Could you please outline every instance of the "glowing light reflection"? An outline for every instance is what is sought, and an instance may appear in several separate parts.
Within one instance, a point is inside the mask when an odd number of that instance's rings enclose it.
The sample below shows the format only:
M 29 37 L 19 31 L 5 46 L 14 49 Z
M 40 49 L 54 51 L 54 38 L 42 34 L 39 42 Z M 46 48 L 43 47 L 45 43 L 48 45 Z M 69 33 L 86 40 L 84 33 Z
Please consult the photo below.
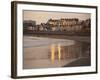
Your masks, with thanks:
M 53 44 L 51 46 L 51 60 L 53 64 L 55 60 L 55 58 L 56 56 L 59 61 L 60 63 L 61 59 L 61 45 L 59 43 L 57 46 Z M 56 54 L 57 51 L 57 56 Z M 56 47 L 57 47 L 57 48 L 56 49 Z
M 54 63 L 55 55 L 55 45 L 53 43 L 51 46 L 51 59 L 52 63 Z
M 59 63 L 61 60 L 61 46 L 62 45 L 58 44 L 58 55 Z

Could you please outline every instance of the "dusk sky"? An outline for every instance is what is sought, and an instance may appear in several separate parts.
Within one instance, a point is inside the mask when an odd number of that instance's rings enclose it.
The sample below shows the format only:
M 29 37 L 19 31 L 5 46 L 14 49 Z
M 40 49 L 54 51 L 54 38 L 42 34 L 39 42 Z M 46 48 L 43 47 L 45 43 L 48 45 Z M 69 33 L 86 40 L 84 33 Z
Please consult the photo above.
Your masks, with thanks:
M 36 22 L 36 24 L 45 23 L 49 20 L 48 19 L 52 18 L 53 19 L 69 18 L 78 18 L 80 20 L 85 20 L 89 18 L 91 18 L 91 14 L 87 13 L 71 13 L 65 12 L 67 13 L 63 12 L 53 12 L 39 11 L 23 11 L 23 16 L 24 20 L 35 20 Z

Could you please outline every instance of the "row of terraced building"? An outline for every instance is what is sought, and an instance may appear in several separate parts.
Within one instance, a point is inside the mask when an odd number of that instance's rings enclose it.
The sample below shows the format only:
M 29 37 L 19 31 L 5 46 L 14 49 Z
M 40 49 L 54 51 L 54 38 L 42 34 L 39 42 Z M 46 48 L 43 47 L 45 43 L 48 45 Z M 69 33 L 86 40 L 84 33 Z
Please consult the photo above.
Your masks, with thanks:
M 36 21 L 24 21 L 23 26 L 24 26 L 24 30 L 28 30 L 41 31 L 82 31 L 82 30 L 86 31 L 90 31 L 91 24 L 91 20 L 89 19 L 84 20 L 80 20 L 76 18 L 72 18 L 70 19 L 66 18 L 63 18 L 59 19 L 49 19 L 46 23 L 36 24 Z

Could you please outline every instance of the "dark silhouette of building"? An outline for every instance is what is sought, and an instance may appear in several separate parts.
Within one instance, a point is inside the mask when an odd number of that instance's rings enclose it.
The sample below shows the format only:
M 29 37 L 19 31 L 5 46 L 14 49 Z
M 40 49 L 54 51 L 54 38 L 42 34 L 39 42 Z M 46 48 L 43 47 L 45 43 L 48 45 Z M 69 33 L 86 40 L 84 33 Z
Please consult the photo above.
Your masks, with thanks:
M 25 20 L 23 23 L 23 29 L 24 31 L 31 30 L 35 30 L 36 25 L 36 21 L 30 20 Z

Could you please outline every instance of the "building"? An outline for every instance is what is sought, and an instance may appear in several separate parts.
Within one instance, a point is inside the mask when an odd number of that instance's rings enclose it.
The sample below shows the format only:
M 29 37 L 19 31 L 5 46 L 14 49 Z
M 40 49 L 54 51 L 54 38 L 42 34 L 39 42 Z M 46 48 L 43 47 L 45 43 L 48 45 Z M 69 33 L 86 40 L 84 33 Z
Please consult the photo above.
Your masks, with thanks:
M 23 23 L 23 29 L 24 31 L 31 30 L 35 30 L 36 25 L 36 21 L 30 20 L 24 20 Z
M 82 21 L 77 18 L 63 18 L 59 19 L 49 19 L 46 23 L 36 24 L 36 21 L 29 20 L 25 20 L 23 23 L 24 29 L 24 31 L 28 30 L 41 31 L 62 31 L 75 32 L 79 32 L 84 31 L 82 32 L 86 31 L 84 32 L 90 32 L 91 20 L 90 19 L 84 20 L 82 20 Z
M 60 19 L 49 19 L 47 22 L 47 23 L 49 26 L 50 28 L 51 26 L 51 30 L 54 31 L 77 31 L 78 29 L 78 31 L 82 29 L 82 26 L 80 22 L 77 18 L 67 19 L 68 18 L 64 18 Z

